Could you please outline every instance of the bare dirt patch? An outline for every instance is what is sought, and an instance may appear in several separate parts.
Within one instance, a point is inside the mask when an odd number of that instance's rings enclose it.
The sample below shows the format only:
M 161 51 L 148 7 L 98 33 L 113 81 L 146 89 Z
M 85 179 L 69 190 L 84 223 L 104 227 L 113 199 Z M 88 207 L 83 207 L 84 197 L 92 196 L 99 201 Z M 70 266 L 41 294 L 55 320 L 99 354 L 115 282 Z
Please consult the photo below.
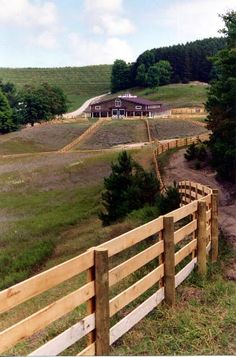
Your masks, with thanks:
M 165 177 L 164 179 L 166 183 L 170 183 L 174 180 L 178 181 L 183 180 L 189 180 L 207 185 L 213 188 L 217 188 L 219 191 L 219 221 L 221 228 L 230 241 L 236 250 L 236 186 L 232 184 L 224 184 L 217 181 L 215 173 L 211 168 L 207 167 L 201 170 L 196 170 L 190 167 L 189 163 L 184 159 L 184 155 L 185 149 L 183 149 L 178 151 L 171 156 L 170 160 L 165 169 Z
M 200 289 L 195 287 L 191 287 L 185 286 L 179 288 L 179 292 L 181 296 L 180 301 L 182 303 L 189 303 L 190 300 L 195 299 L 201 300 L 203 297 L 203 291 Z
M 201 134 L 207 132 L 206 128 L 195 123 L 191 121 L 178 119 L 163 119 L 159 118 L 161 119 L 150 119 L 149 122 L 150 130 L 152 138 L 155 138 L 159 140 L 175 138 L 190 136 L 196 136 Z
M 83 143 L 78 147 L 81 149 L 103 149 L 110 148 L 117 145 L 135 143 L 148 141 L 146 129 L 144 121 L 138 120 L 113 120 L 104 124 L 90 137 Z
M 226 279 L 236 281 L 236 260 L 232 260 L 227 266 L 225 270 L 225 277 Z

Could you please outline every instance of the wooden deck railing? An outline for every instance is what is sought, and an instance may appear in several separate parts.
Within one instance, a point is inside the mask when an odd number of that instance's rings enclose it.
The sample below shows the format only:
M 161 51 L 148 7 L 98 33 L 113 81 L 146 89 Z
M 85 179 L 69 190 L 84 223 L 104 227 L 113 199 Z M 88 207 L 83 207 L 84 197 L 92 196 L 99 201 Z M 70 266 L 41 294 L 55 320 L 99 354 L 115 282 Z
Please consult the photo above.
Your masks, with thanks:
M 4 353 L 21 341 L 44 329 L 52 323 L 82 305 L 87 304 L 87 314 L 78 322 L 30 353 L 30 356 L 45 355 L 57 355 L 87 335 L 87 347 L 77 354 L 82 355 L 109 355 L 109 347 L 155 308 L 164 300 L 170 305 L 174 305 L 176 287 L 183 282 L 197 265 L 200 274 L 205 275 L 207 256 L 211 250 L 211 260 L 217 260 L 218 242 L 217 209 L 217 191 L 197 183 L 183 181 L 178 184 L 182 199 L 182 206 L 178 209 L 156 219 L 89 250 L 74 258 L 0 292 L 0 314 L 5 312 L 83 272 L 87 272 L 87 282 L 70 293 L 15 324 L 0 333 L 0 353 Z M 140 279 L 129 286 L 125 285 L 122 291 L 109 299 L 110 293 L 116 284 L 148 264 L 149 270 Z M 149 290 L 150 296 L 112 326 L 110 325 L 117 313 L 122 310 L 131 303 Z M 132 255 L 121 263 L 109 269 L 109 264 L 114 256 L 132 247 Z M 148 241 L 149 245 L 142 245 L 142 249 L 136 250 L 140 243 Z M 149 262 L 154 262 L 154 266 L 150 266 Z

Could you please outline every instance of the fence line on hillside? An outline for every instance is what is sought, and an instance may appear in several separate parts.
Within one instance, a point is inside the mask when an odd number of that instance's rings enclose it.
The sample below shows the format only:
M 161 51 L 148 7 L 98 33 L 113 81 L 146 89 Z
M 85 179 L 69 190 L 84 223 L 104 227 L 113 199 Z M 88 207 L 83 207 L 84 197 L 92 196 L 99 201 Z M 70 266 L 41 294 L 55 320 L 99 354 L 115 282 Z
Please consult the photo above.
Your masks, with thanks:
M 190 137 L 175 139 L 171 139 L 167 142 L 165 143 L 161 143 L 157 140 L 155 141 L 156 145 L 156 149 L 153 152 L 153 159 L 156 175 L 160 183 L 160 187 L 161 191 L 165 191 L 166 189 L 164 182 L 161 175 L 160 168 L 158 162 L 158 156 L 167 151 L 170 149 L 179 148 L 187 146 L 193 143 L 197 143 L 200 141 L 204 141 L 209 140 L 209 133 L 205 133 L 194 137 Z
M 83 133 L 77 138 L 67 145 L 58 151 L 61 152 L 61 153 L 70 151 L 73 147 L 77 146 L 83 140 L 87 138 L 92 134 L 106 121 L 111 120 L 108 118 L 103 118 L 98 120 L 92 125 Z
M 76 290 L 61 298 L 8 328 L 0 333 L 0 353 L 5 352 L 22 340 L 42 330 L 55 321 L 64 316 L 79 306 L 87 304 L 87 313 L 81 320 L 35 350 L 29 356 L 52 355 L 57 355 L 87 335 L 87 347 L 80 351 L 78 355 L 108 355 L 110 346 L 134 326 L 163 301 L 172 306 L 174 305 L 176 287 L 183 282 L 197 265 L 199 273 L 204 277 L 207 268 L 206 263 L 209 252 L 213 261 L 217 260 L 218 244 L 217 191 L 203 185 L 189 181 L 180 181 L 179 188 L 182 202 L 181 207 L 164 216 L 162 216 L 89 250 L 78 256 L 0 292 L 0 313 L 5 312 L 34 297 L 82 273 L 87 273 L 87 281 Z M 148 272 L 137 281 L 109 299 L 111 288 L 144 266 L 148 267 Z M 134 301 L 148 290 L 151 295 L 120 320 L 110 327 L 111 318 L 128 305 Z M 140 247 L 138 252 L 132 249 L 132 256 L 117 265 L 109 269 L 109 264 L 114 256 L 132 247 Z M 153 261 L 154 267 L 146 266 Z M 146 246 L 139 246 L 145 242 Z M 155 290 L 150 292 L 151 288 Z

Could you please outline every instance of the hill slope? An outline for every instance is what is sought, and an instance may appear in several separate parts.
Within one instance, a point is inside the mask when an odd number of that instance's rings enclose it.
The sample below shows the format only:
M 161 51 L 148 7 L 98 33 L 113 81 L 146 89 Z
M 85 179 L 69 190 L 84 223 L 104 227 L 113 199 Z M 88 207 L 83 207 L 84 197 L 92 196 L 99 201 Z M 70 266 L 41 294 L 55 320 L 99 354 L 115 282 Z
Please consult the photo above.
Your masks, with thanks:
M 202 106 L 206 102 L 208 85 L 205 83 L 195 82 L 191 82 L 187 84 L 171 84 L 163 86 L 156 88 L 141 88 L 137 87 L 131 88 L 112 94 L 108 95 L 107 98 L 112 98 L 125 93 L 129 93 L 151 100 L 156 101 L 160 101 L 168 105 L 173 108 L 178 107 L 187 107 Z
M 9 81 L 15 84 L 17 88 L 20 88 L 26 84 L 38 84 L 46 82 L 53 85 L 57 85 L 63 89 L 71 103 L 70 104 L 69 110 L 77 109 L 85 100 L 94 96 L 108 92 L 110 87 L 110 80 L 112 65 L 99 65 L 95 66 L 75 67 L 49 68 L 0 68 L 0 77 L 4 82 Z

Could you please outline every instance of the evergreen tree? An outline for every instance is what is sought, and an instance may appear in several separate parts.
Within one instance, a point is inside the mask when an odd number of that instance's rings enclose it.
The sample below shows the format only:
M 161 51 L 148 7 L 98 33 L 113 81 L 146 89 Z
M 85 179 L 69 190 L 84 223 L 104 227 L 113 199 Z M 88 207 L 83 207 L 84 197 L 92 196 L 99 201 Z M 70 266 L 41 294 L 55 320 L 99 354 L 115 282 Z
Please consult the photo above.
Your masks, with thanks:
M 224 178 L 235 181 L 236 177 L 236 11 L 231 11 L 222 17 L 225 23 L 225 28 L 223 32 L 227 37 L 227 47 L 219 52 L 213 58 L 213 62 L 216 68 L 218 79 L 213 82 L 210 88 L 206 105 L 206 109 L 209 111 L 208 122 L 208 127 L 212 132 L 210 140 L 210 147 L 213 159 L 213 163 L 219 175 Z
M 125 217 L 131 211 L 141 208 L 146 204 L 153 205 L 158 197 L 159 191 L 159 183 L 154 175 L 150 172 L 146 172 L 139 164 L 134 161 L 128 153 L 125 151 L 119 154 L 117 162 L 111 164 L 112 171 L 109 177 L 104 179 L 104 186 L 105 190 L 102 194 L 102 199 L 104 210 L 99 216 L 103 223 L 103 225 L 108 225 L 114 222 L 118 219 Z

